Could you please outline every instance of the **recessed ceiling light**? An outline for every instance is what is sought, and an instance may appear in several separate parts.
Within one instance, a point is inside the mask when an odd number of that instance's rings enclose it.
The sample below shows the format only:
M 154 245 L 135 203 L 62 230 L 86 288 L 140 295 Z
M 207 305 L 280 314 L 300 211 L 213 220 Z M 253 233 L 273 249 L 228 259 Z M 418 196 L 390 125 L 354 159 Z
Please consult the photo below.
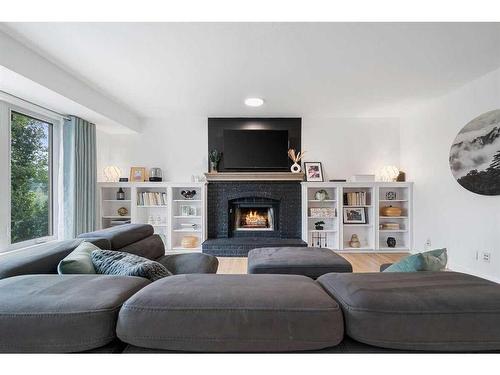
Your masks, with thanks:
M 262 98 L 252 97 L 253 98 L 249 98 L 245 99 L 245 103 L 247 106 L 254 107 L 258 107 L 263 105 L 264 104 L 264 100 Z

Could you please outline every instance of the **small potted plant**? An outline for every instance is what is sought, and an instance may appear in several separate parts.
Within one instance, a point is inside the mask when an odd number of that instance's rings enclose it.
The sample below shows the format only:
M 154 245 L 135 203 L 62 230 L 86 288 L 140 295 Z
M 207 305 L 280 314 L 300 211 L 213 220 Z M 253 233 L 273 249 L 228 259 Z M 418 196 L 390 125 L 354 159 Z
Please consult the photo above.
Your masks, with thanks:
M 324 226 L 325 222 L 323 221 L 319 221 L 314 223 L 316 231 L 317 230 L 323 230 L 324 228 Z
M 220 161 L 221 157 L 221 153 L 215 149 L 209 152 L 210 170 L 211 173 L 216 173 L 218 169 L 218 165 Z

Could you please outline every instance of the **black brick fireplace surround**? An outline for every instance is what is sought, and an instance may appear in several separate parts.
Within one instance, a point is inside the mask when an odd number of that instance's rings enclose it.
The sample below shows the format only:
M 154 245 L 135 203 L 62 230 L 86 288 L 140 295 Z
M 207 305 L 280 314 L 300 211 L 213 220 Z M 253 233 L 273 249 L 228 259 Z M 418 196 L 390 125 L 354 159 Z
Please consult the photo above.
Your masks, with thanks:
M 277 182 L 267 181 L 254 182 L 232 181 L 230 182 L 212 182 L 208 183 L 207 204 L 207 230 L 208 238 L 202 245 L 203 253 L 219 256 L 246 256 L 251 249 L 262 247 L 298 246 L 308 246 L 305 242 L 301 240 L 301 186 L 299 181 L 281 181 Z M 273 231 L 257 231 L 236 232 L 232 230 L 232 220 L 230 211 L 232 207 L 231 202 L 244 199 L 250 201 L 254 200 L 258 202 L 265 200 L 271 200 L 278 203 L 275 212 L 277 216 L 276 221 L 276 226 Z

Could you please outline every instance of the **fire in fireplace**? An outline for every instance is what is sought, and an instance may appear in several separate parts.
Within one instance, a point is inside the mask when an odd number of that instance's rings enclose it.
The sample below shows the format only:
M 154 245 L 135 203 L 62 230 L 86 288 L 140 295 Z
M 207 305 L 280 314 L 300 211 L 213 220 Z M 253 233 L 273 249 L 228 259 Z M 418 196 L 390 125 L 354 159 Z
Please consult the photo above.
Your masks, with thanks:
M 247 208 L 237 207 L 235 215 L 235 230 L 274 230 L 273 225 L 274 220 L 273 215 L 273 208 L 271 207 L 260 208 L 254 207 Z
M 243 236 L 245 231 L 252 232 L 264 231 L 270 235 L 278 230 L 277 225 L 278 219 L 279 201 L 265 198 L 249 197 L 241 198 L 230 201 L 229 208 L 229 212 L 231 220 L 230 225 L 230 229 L 233 236 L 240 232 Z

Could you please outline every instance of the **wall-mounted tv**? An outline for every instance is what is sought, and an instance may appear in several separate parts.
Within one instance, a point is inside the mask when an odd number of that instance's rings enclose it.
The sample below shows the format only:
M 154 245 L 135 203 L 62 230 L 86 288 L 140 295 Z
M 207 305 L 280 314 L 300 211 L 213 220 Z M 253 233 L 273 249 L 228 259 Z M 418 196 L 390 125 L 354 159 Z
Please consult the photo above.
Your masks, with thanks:
M 288 157 L 287 152 L 289 148 L 294 148 L 297 152 L 301 150 L 301 118 L 208 118 L 208 151 L 216 150 L 222 153 L 222 158 L 218 167 L 219 172 L 244 171 L 290 171 L 291 162 Z
M 225 129 L 223 133 L 224 141 L 224 152 L 225 168 L 235 170 L 254 169 L 261 169 L 284 170 L 288 169 L 288 157 L 287 153 L 289 146 L 287 130 L 237 130 Z

